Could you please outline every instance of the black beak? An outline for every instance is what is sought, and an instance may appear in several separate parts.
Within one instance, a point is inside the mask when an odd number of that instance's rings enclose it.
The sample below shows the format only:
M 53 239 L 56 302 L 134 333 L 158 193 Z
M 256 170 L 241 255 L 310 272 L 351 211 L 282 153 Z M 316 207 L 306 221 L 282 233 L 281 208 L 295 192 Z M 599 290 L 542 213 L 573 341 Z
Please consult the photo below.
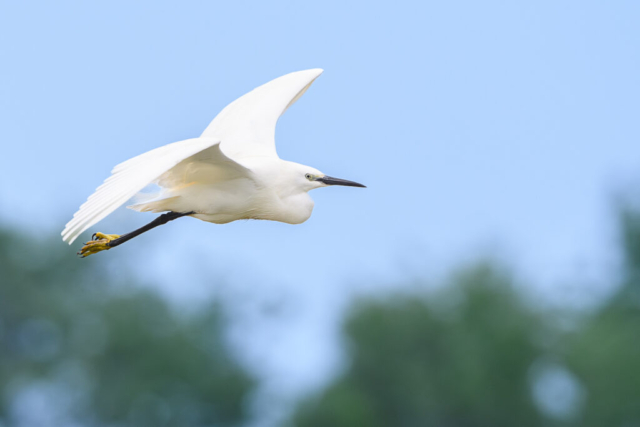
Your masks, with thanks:
M 328 185 L 335 185 L 346 186 L 359 187 L 366 188 L 366 186 L 359 183 L 347 180 L 336 178 L 334 178 L 329 176 L 326 176 L 318 178 L 316 180 Z

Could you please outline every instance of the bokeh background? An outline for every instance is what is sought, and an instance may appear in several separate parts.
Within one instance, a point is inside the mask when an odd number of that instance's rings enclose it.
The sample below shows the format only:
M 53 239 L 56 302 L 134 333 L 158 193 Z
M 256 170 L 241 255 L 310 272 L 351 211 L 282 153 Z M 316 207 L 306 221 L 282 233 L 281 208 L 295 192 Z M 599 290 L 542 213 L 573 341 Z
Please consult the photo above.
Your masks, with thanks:
M 272 2 L 18 2 L 0 1 L 0 208 L 0 426 L 630 426 L 640 424 L 640 63 L 640 4 L 634 1 Z M 77 208 L 119 162 L 163 144 L 197 136 L 227 103 L 266 81 L 292 71 L 318 67 L 326 70 L 302 99 L 279 120 L 277 137 L 279 155 L 367 185 L 368 189 L 336 188 L 313 191 L 316 207 L 311 220 L 298 226 L 259 221 L 216 226 L 193 220 L 176 221 L 109 252 L 81 260 L 74 258 L 80 244 L 63 245 L 58 234 Z M 124 233 L 153 219 L 121 208 L 92 231 Z

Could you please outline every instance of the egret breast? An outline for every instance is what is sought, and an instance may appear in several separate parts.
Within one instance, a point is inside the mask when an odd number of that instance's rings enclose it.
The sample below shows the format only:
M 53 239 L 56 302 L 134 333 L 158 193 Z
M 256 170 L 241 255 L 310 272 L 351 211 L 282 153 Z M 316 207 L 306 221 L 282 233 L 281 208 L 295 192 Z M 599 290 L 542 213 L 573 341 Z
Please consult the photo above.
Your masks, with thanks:
M 311 216 L 314 206 L 314 200 L 305 192 L 287 197 L 283 202 L 284 208 L 281 213 L 281 218 L 275 220 L 291 224 L 299 224 L 304 222 Z

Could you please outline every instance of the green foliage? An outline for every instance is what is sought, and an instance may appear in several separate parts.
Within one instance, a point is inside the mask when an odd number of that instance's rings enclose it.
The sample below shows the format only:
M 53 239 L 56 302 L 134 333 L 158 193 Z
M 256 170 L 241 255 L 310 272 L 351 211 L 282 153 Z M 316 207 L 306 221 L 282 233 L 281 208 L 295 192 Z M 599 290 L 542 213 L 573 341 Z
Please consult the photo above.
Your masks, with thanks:
M 485 267 L 469 270 L 455 278 L 442 294 L 427 297 L 417 294 L 381 300 L 365 299 L 352 310 L 344 329 L 348 344 L 349 365 L 345 372 L 320 394 L 301 403 L 294 413 L 291 423 L 296 426 L 362 426 L 427 427 L 564 426 L 587 427 L 640 425 L 640 212 L 625 210 L 621 216 L 621 245 L 624 262 L 621 271 L 613 276 L 620 281 L 618 292 L 592 313 L 560 312 L 553 316 L 537 313 L 524 303 L 509 279 Z M 551 381 L 536 389 L 542 381 L 544 365 L 559 368 L 546 370 Z M 574 327 L 568 329 L 553 318 L 570 319 Z
M 567 356 L 569 365 L 579 376 L 588 392 L 587 399 L 579 425 L 586 427 L 608 425 L 640 425 L 640 213 L 625 209 L 621 216 L 621 241 L 623 248 L 624 262 L 621 274 L 622 282 L 618 292 L 603 308 L 586 320 L 582 330 L 572 339 Z
M 72 399 L 66 408 L 48 408 L 54 411 L 62 411 L 60 425 L 74 421 L 89 425 L 150 426 L 237 425 L 246 419 L 245 402 L 255 383 L 233 360 L 225 348 L 222 335 L 223 321 L 220 308 L 213 305 L 206 316 L 178 316 L 155 294 L 141 291 L 132 283 L 120 284 L 120 291 L 116 291 L 108 271 L 92 260 L 76 260 L 65 246 L 56 240 L 36 242 L 28 238 L 0 230 L 0 388 L 0 420 L 6 425 L 25 424 L 11 407 L 30 389 L 58 390 Z
M 584 427 L 640 425 L 640 213 L 628 210 L 621 214 L 622 269 L 614 275 L 619 290 L 596 310 L 586 313 L 561 312 L 557 317 L 534 309 L 523 300 L 512 278 L 484 265 L 461 272 L 441 292 L 429 295 L 411 294 L 358 301 L 343 324 L 349 363 L 343 373 L 322 392 L 298 405 L 289 423 L 296 426 L 493 427 L 507 426 Z M 233 360 L 224 346 L 222 310 L 214 305 L 203 316 L 178 316 L 156 294 L 139 291 L 136 283 L 114 283 L 110 271 L 91 259 L 77 261 L 58 240 L 37 241 L 0 229 L 0 425 L 29 425 L 29 410 L 37 414 L 38 403 L 29 392 L 37 389 L 48 393 L 48 400 L 59 403 L 60 408 L 47 408 L 55 417 L 48 425 L 147 426 L 238 425 L 246 421 L 245 402 L 255 383 Z M 568 323 L 554 322 L 556 318 L 572 320 Z
M 624 267 L 625 277 L 627 286 L 640 286 L 640 212 L 626 209 L 621 212 L 621 237 L 625 262 Z
M 538 425 L 541 417 L 530 398 L 528 373 L 531 365 L 544 351 L 535 339 L 542 327 L 542 321 L 524 307 L 509 287 L 506 279 L 484 266 L 456 278 L 456 285 L 443 295 L 434 298 L 433 304 L 426 299 L 409 296 L 382 301 L 369 300 L 361 303 L 353 312 L 345 327 L 350 344 L 351 365 L 347 372 L 318 399 L 306 403 L 296 415 L 294 425 L 299 426 L 489 426 Z M 436 308 L 440 301 L 448 308 L 444 312 Z

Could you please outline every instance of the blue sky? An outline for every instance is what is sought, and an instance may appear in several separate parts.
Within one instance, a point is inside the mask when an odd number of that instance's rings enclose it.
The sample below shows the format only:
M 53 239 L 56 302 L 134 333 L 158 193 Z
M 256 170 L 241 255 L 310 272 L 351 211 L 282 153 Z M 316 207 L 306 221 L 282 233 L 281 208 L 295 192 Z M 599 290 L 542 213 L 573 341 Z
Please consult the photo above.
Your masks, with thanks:
M 238 310 L 238 346 L 249 329 L 255 341 L 267 343 L 281 337 L 283 345 L 268 351 L 273 364 L 269 369 L 313 381 L 313 369 L 334 363 L 338 356 L 327 356 L 337 313 L 345 306 L 348 295 L 419 276 L 438 277 L 463 261 L 490 255 L 505 261 L 545 292 L 576 276 L 602 290 L 608 286 L 599 279 L 616 262 L 613 196 L 620 191 L 634 193 L 640 178 L 640 3 L 634 1 L 442 2 L 121 2 L 23 2 L 0 2 L 0 140 L 3 150 L 0 189 L 0 221 L 37 232 L 59 230 L 116 163 L 161 145 L 198 135 L 225 105 L 260 84 L 291 71 L 319 67 L 326 70 L 304 97 L 280 119 L 276 138 L 280 157 L 317 167 L 328 174 L 365 183 L 368 189 L 335 188 L 313 191 L 316 207 L 312 218 L 301 226 L 249 221 L 219 227 L 193 220 L 178 221 L 110 252 L 82 262 L 128 264 L 138 275 L 158 283 L 174 299 L 216 292 L 249 303 Z M 122 210 L 98 225 L 96 231 L 123 232 L 150 221 L 152 216 Z M 280 304 L 288 301 L 294 308 L 272 326 L 252 308 Z M 59 246 L 71 256 L 78 249 Z

